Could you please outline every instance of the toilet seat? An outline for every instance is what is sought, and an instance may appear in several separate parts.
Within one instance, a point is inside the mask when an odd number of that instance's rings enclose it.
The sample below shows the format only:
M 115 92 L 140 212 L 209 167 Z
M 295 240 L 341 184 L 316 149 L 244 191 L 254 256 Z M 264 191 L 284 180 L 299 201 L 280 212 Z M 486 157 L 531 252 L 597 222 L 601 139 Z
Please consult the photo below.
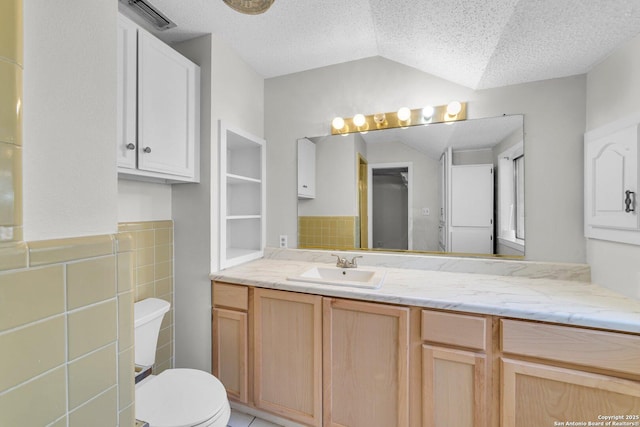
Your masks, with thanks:
M 148 422 L 151 427 L 166 427 L 225 426 L 230 416 L 230 409 L 225 389 L 221 382 L 214 376 L 206 372 L 193 369 L 169 369 L 156 376 L 147 379 L 136 386 L 136 397 L 135 406 L 136 418 Z

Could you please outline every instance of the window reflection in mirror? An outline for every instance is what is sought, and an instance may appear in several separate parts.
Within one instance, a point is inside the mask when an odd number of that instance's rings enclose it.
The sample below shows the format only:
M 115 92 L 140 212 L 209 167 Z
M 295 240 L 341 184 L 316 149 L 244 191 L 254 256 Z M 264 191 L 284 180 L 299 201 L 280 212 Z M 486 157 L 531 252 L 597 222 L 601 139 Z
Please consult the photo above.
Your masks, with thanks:
M 298 198 L 298 248 L 337 250 L 398 250 L 393 241 L 413 242 L 407 246 L 416 252 L 437 253 L 444 252 L 476 256 L 524 256 L 524 170 L 523 115 L 512 115 L 492 118 L 468 120 L 449 124 L 438 124 L 400 129 L 389 129 L 365 133 L 307 138 L 315 144 L 315 194 L 313 198 Z M 394 195 L 390 182 L 383 191 L 374 191 L 374 168 L 391 168 L 402 166 L 411 169 L 409 196 Z M 400 219 L 384 219 L 373 206 L 389 207 L 398 204 L 400 200 L 406 200 L 408 213 Z M 408 191 L 398 172 L 398 191 Z M 368 180 L 363 180 L 362 166 L 368 168 Z M 310 160 L 299 162 L 299 169 L 304 169 Z M 397 227 L 399 220 L 408 222 L 406 227 Z M 478 186 L 480 181 L 485 182 L 484 187 Z M 485 180 L 484 171 L 490 176 Z

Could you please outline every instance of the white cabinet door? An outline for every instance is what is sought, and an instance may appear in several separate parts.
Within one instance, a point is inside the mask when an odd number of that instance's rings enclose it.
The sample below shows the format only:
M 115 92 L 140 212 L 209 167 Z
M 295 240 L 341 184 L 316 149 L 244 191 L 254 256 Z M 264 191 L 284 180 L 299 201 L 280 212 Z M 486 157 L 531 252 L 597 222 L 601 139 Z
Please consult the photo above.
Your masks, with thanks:
M 136 169 L 136 150 L 137 146 L 136 133 L 136 90 L 137 86 L 136 71 L 137 41 L 137 28 L 134 23 L 120 16 L 118 20 L 117 32 L 118 62 L 118 71 L 117 75 L 118 83 L 117 103 L 118 107 L 117 132 L 117 167 L 132 169 Z
M 316 176 L 316 145 L 308 139 L 304 138 L 298 140 L 298 198 L 315 198 L 316 184 L 315 186 Z
M 138 168 L 142 170 L 168 174 L 191 178 L 195 178 L 196 170 L 196 133 L 199 125 L 196 121 L 199 114 L 199 67 L 144 30 L 138 29 Z
M 595 138 L 586 137 L 585 158 L 585 203 L 585 218 L 587 225 L 593 227 L 634 230 L 638 230 L 638 218 L 636 196 L 638 188 L 638 124 L 617 131 L 608 135 Z

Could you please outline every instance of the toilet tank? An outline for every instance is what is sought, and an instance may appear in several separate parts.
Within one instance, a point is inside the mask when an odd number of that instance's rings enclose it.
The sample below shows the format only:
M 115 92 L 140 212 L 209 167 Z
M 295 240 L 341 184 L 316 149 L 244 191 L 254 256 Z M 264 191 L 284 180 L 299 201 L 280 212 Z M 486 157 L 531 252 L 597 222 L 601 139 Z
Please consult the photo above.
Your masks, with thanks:
M 167 301 L 155 298 L 148 298 L 134 303 L 135 364 L 143 366 L 150 366 L 154 364 L 155 360 L 157 341 L 161 325 L 164 315 L 169 311 L 170 305 Z

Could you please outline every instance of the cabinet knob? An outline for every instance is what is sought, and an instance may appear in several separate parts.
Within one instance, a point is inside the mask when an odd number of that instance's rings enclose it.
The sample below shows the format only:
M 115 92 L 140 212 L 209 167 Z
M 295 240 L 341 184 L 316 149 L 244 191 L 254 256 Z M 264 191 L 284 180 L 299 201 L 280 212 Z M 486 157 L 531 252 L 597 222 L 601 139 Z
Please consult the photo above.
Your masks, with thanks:
M 142 150 L 146 153 L 150 153 L 151 152 L 151 148 L 150 147 L 146 147 Z
M 129 150 L 135 150 L 135 144 L 131 143 L 130 143 L 126 145 L 126 148 Z

